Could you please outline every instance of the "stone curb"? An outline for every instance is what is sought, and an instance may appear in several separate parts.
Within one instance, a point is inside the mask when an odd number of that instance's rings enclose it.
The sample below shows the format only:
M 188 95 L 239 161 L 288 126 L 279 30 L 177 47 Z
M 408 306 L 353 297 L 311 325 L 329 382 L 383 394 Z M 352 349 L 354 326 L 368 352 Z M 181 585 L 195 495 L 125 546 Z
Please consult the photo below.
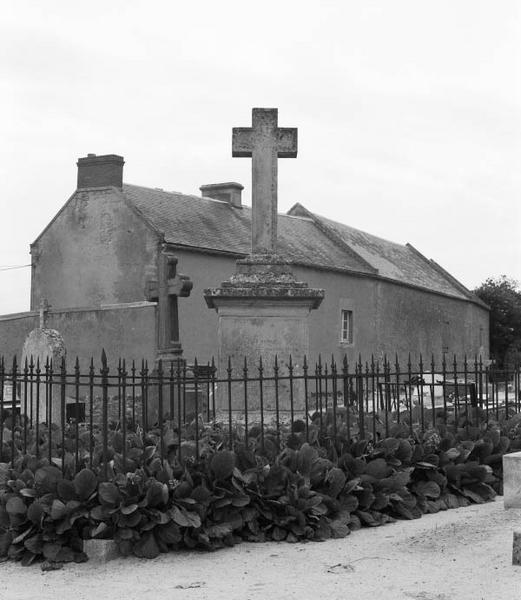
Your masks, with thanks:
M 115 541 L 110 539 L 93 539 L 89 540 L 84 540 L 83 545 L 83 551 L 88 556 L 89 560 L 93 562 L 105 563 L 120 557 L 118 547 Z

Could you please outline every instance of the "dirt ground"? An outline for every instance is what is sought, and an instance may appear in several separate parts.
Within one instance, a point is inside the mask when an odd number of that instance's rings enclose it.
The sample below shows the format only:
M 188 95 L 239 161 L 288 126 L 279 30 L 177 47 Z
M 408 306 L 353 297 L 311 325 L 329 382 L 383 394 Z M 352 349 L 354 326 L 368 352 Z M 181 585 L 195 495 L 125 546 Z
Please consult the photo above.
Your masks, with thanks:
M 512 566 L 512 531 L 521 527 L 521 510 L 504 510 L 502 497 L 495 502 L 447 511 L 412 521 L 403 521 L 372 529 L 367 528 L 353 533 L 345 539 L 303 544 L 271 543 L 245 544 L 211 553 L 188 552 L 167 554 L 151 561 L 134 558 L 119 558 L 104 564 L 94 562 L 66 565 L 63 570 L 43 573 L 38 565 L 25 568 L 11 562 L 0 564 L 0 600 L 54 600 L 63 598 L 113 600 L 129 600 L 163 598 L 170 600 L 201 600 L 314 599 L 401 600 L 521 600 L 521 566 Z

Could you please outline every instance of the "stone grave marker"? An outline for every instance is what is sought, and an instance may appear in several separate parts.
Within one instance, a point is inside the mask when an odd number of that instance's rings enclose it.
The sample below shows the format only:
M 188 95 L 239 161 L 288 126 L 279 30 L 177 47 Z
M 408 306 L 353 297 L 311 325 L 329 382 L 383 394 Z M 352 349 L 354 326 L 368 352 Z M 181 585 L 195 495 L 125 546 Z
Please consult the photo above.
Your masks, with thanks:
M 26 359 L 29 368 L 33 364 L 33 381 L 27 385 L 27 394 L 24 398 L 24 385 L 22 389 L 20 410 L 33 424 L 47 422 L 50 412 L 51 422 L 60 424 L 62 417 L 60 371 L 62 360 L 66 355 L 65 343 L 59 331 L 48 327 L 48 315 L 50 306 L 44 298 L 40 304 L 39 326 L 31 331 L 27 336 L 23 346 L 22 359 L 19 368 L 23 374 Z M 38 364 L 40 370 L 39 385 L 36 379 Z M 52 365 L 52 382 L 50 368 L 46 369 L 46 364 Z M 30 376 L 30 369 L 28 368 L 28 376 Z

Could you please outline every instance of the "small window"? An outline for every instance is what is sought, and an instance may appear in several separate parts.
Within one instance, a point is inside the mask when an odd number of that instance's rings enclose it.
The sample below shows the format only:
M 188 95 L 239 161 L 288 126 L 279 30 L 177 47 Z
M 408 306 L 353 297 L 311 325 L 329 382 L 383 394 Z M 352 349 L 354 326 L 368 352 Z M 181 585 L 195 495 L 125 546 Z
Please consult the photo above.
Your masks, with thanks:
M 347 343 L 351 344 L 353 341 L 353 312 L 350 310 L 341 309 L 341 334 L 340 341 L 343 343 Z

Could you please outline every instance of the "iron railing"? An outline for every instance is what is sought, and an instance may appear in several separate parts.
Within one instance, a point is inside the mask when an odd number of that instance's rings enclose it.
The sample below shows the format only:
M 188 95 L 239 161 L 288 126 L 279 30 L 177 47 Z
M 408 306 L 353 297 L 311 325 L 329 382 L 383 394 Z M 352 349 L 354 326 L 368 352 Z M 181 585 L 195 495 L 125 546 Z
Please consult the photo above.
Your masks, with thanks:
M 176 452 L 181 459 L 188 443 L 192 445 L 195 458 L 199 456 L 210 431 L 218 430 L 230 448 L 239 439 L 248 447 L 256 444 L 263 450 L 268 439 L 280 449 L 288 435 L 297 434 L 307 441 L 343 439 L 377 439 L 398 433 L 411 435 L 441 426 L 467 429 L 503 418 L 521 410 L 520 367 L 499 371 L 477 359 L 457 358 L 412 362 L 400 366 L 398 359 L 368 360 L 349 364 L 346 357 L 339 365 L 335 360 L 310 362 L 305 357 L 301 362 L 276 360 L 268 367 L 261 359 L 253 366 L 245 360 L 240 366 L 228 361 L 220 371 L 214 363 L 159 363 L 152 368 L 144 361 L 138 364 L 120 360 L 116 369 L 109 369 L 104 350 L 98 367 L 92 358 L 86 370 L 81 371 L 78 358 L 70 369 L 64 359 L 58 365 L 29 358 L 20 366 L 15 358 L 8 364 L 0 358 L 0 461 L 13 460 L 21 454 L 44 456 L 50 461 L 72 462 L 74 469 L 92 465 L 97 460 L 106 466 L 116 443 L 125 464 L 131 454 L 132 440 L 151 431 L 162 458 Z

